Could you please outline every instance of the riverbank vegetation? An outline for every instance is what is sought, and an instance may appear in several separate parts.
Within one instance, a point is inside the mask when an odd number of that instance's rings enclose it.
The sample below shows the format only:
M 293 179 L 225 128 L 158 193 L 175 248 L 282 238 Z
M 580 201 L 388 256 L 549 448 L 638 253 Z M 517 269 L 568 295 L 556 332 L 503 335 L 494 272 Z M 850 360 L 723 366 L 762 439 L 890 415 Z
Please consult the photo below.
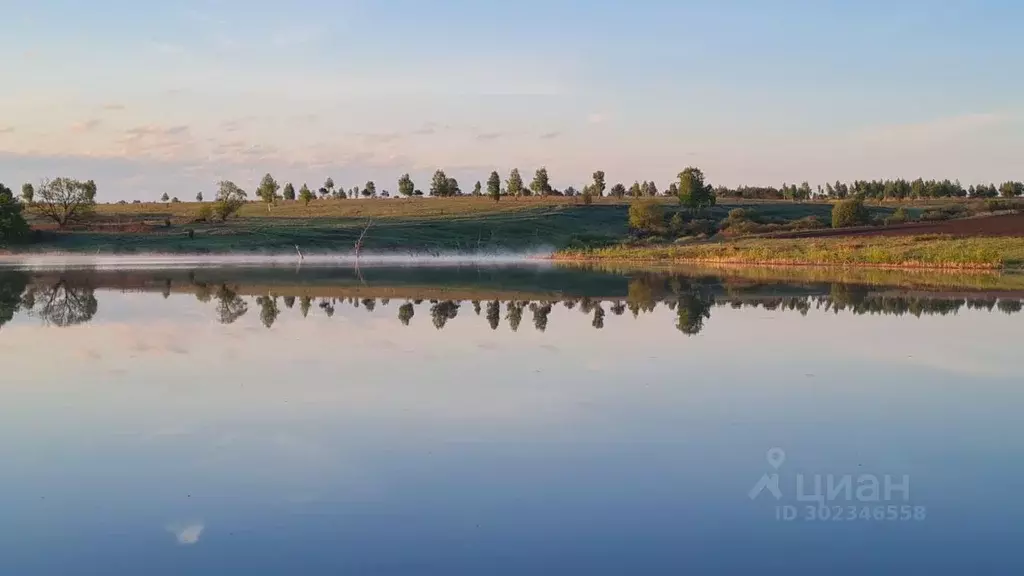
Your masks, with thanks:
M 576 260 L 615 260 L 657 263 L 705 262 L 710 263 L 781 265 L 809 265 L 999 269 L 1024 267 L 1024 237 L 955 238 L 935 235 L 931 236 L 857 237 L 781 239 L 746 239 L 727 242 L 711 242 L 664 245 L 625 245 L 585 250 L 566 249 L 555 255 L 555 259 Z

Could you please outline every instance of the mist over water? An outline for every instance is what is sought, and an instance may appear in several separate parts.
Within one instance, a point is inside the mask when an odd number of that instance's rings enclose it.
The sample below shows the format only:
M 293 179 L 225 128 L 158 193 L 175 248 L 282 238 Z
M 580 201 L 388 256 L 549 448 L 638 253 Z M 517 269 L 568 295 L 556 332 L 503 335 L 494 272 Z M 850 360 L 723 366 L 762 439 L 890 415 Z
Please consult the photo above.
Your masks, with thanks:
M 9 267 L 29 269 L 45 269 L 86 267 L 98 269 L 129 269 L 133 270 L 154 269 L 203 268 L 223 266 L 238 266 L 253 267 L 290 265 L 363 267 L 384 266 L 434 267 L 457 266 L 550 266 L 551 249 L 537 249 L 528 251 L 495 253 L 442 252 L 433 254 L 419 253 L 402 254 L 391 252 L 365 252 L 357 257 L 353 253 L 331 254 L 305 253 L 281 254 L 233 254 L 189 255 L 167 254 L 105 254 L 51 253 L 0 256 L 0 267 Z

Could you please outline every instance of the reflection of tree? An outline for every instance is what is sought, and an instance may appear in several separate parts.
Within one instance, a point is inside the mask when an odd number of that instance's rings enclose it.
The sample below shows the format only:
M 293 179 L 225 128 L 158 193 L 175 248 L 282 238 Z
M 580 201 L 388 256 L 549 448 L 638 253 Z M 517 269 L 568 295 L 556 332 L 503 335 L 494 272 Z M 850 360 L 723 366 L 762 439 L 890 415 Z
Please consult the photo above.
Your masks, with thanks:
M 434 303 L 431 307 L 431 313 L 433 324 L 437 329 L 441 329 L 446 325 L 447 321 L 456 317 L 459 308 L 459 304 L 451 300 Z
M 488 303 L 486 315 L 489 325 L 492 330 L 496 330 L 500 322 L 500 303 L 498 300 L 494 300 Z
M 543 304 L 539 303 L 531 303 L 530 308 L 533 314 L 533 322 L 536 329 L 541 332 L 545 332 L 548 321 L 548 316 L 553 308 L 550 303 Z
M 604 323 L 605 311 L 599 303 L 593 306 L 593 315 L 592 326 L 596 329 L 601 329 L 604 327 Z
M 677 314 L 676 329 L 689 336 L 698 334 L 703 329 L 704 319 L 710 319 L 711 308 L 714 304 L 714 299 L 712 295 L 704 293 L 697 289 L 679 294 L 679 299 L 676 310 Z
M 1007 314 L 1019 313 L 1022 309 L 1022 302 L 1019 300 L 1000 299 L 997 305 L 999 310 Z
M 332 303 L 326 299 L 322 299 L 319 303 L 319 307 L 324 310 L 326 315 L 330 318 L 334 315 L 335 311 L 335 307 L 333 303 Z
M 246 302 L 234 291 L 222 283 L 215 296 L 218 302 L 217 309 L 219 322 L 223 324 L 231 324 L 247 313 L 248 307 Z
M 311 307 L 312 302 L 312 298 L 308 296 L 304 296 L 300 298 L 300 312 L 304 318 L 308 316 L 308 313 Z
M 75 286 L 62 278 L 56 284 L 38 289 L 36 296 L 36 302 L 39 306 L 35 313 L 46 324 L 63 327 L 86 323 L 91 320 L 97 311 L 98 305 L 93 288 L 88 286 Z
M 371 298 L 366 298 L 361 301 L 362 305 L 366 310 L 371 312 L 375 309 L 376 305 L 376 300 Z
M 479 300 L 473 300 L 472 303 L 474 311 L 477 316 L 479 316 L 481 312 L 481 304 Z
M 18 271 L 2 271 L 0 275 L 0 327 L 10 321 L 21 307 L 31 309 L 34 304 L 34 294 L 26 291 L 29 279 L 25 273 Z
M 194 292 L 198 302 L 205 303 L 209 302 L 213 296 L 213 291 L 210 285 L 203 283 L 199 283 L 194 285 Z
M 523 307 L 520 303 L 513 301 L 507 302 L 507 310 L 506 317 L 513 332 L 517 331 L 522 319 Z
M 272 327 L 280 312 L 276 300 L 276 298 L 268 295 L 257 297 L 256 302 L 260 307 L 260 318 L 263 325 L 268 329 Z
M 408 302 L 401 305 L 399 309 L 398 317 L 403 325 L 408 326 L 411 320 L 414 315 L 415 311 L 414 305 Z
M 295 296 L 284 296 L 283 300 L 285 307 L 289 309 L 293 308 L 296 299 Z

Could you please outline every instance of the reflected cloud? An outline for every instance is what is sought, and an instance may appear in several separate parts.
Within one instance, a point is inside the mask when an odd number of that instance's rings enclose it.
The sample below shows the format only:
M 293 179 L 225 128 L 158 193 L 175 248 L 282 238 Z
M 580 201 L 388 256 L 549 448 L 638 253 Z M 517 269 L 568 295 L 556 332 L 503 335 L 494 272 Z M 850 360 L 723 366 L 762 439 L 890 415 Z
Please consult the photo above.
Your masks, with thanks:
M 176 525 L 167 526 L 166 530 L 174 535 L 178 544 L 187 546 L 197 544 L 199 541 L 205 526 L 202 522 L 196 522 L 184 526 Z

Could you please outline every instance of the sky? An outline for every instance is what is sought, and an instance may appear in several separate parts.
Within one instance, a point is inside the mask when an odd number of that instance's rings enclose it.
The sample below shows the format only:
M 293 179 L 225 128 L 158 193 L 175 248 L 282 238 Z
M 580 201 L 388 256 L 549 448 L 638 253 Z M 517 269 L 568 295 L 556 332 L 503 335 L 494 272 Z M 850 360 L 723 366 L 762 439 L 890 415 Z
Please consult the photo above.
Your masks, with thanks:
M 711 183 L 733 186 L 901 177 L 951 178 L 968 183 L 1024 179 L 1024 82 L 1019 72 L 1024 53 L 1019 30 L 1024 4 L 1013 0 L 857 0 L 670 0 L 524 0 L 518 1 L 422 0 L 184 0 L 172 3 L 119 0 L 0 0 L 5 32 L 0 37 L 0 180 L 13 188 L 56 175 L 97 181 L 100 201 L 155 199 L 165 192 L 188 200 L 202 190 L 209 198 L 219 180 L 230 179 L 252 192 L 263 174 L 316 188 L 329 176 L 346 189 L 374 179 L 379 190 L 395 191 L 397 178 L 407 171 L 424 191 L 434 170 L 441 167 L 467 190 L 495 169 L 504 176 L 515 166 L 529 179 L 538 166 L 547 166 L 555 188 L 586 185 L 593 170 L 605 170 L 609 183 L 654 180 L 664 189 L 686 165 L 700 166 Z

